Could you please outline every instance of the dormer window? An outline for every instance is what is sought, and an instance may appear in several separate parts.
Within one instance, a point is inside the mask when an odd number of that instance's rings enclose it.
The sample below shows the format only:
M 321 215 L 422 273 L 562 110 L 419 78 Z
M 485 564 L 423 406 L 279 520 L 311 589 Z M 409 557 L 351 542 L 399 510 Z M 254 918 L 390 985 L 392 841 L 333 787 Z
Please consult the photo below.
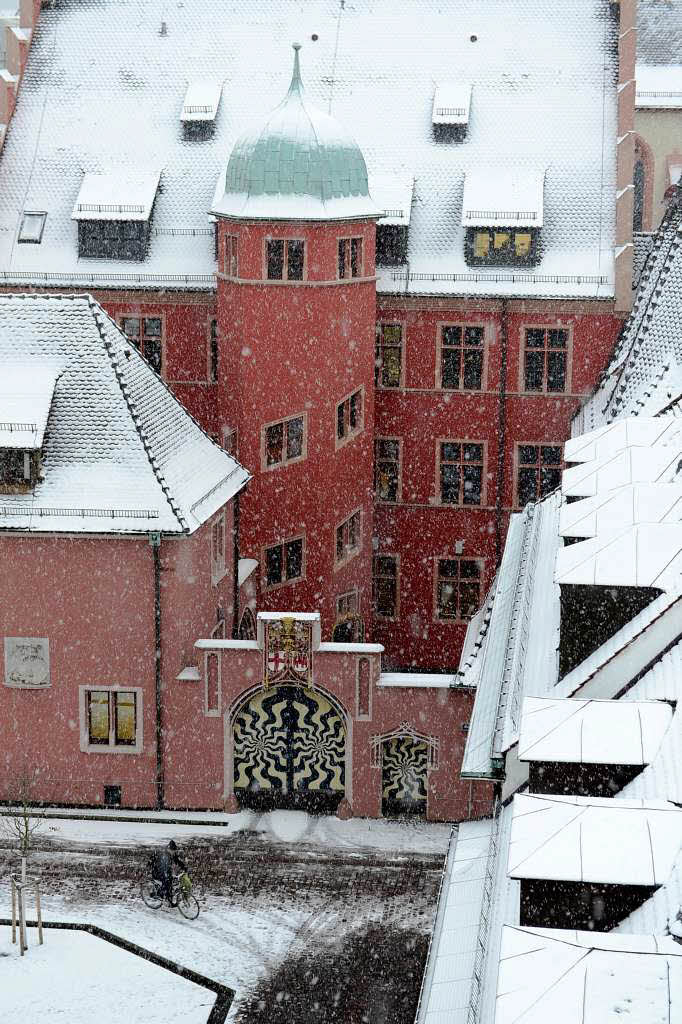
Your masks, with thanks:
M 0 494 L 23 493 L 31 491 L 38 481 L 41 463 L 41 455 L 46 425 L 59 372 L 56 368 L 32 363 L 18 364 L 5 364 L 0 379 Z
M 465 229 L 465 259 L 471 265 L 510 266 L 534 266 L 540 259 L 540 232 L 543 222 L 543 203 L 544 175 L 534 171 L 516 172 L 512 175 L 499 171 L 471 171 L 465 177 L 462 213 L 462 225 Z
M 181 116 L 184 137 L 189 140 L 200 141 L 211 138 L 215 131 L 215 122 L 222 92 L 222 83 L 209 80 L 194 80 L 189 83 L 185 94 Z
M 464 138 L 468 127 L 470 111 L 472 87 L 470 83 L 445 83 L 437 85 L 435 89 L 432 112 L 432 121 L 434 136 L 438 142 L 457 141 Z
M 123 172 L 115 174 L 85 174 L 71 217 L 78 223 L 79 257 L 138 261 L 146 258 L 151 230 L 152 214 L 160 178 L 160 172 L 134 175 Z
M 377 206 L 383 211 L 383 215 L 377 220 L 376 233 L 376 264 L 382 266 L 396 266 L 404 264 L 407 259 L 409 226 L 413 193 L 413 180 L 406 181 L 396 178 L 375 176 L 370 179 L 370 193 Z
M 0 487 L 22 490 L 26 487 L 31 487 L 35 481 L 35 475 L 33 469 L 32 453 L 19 449 L 0 449 Z

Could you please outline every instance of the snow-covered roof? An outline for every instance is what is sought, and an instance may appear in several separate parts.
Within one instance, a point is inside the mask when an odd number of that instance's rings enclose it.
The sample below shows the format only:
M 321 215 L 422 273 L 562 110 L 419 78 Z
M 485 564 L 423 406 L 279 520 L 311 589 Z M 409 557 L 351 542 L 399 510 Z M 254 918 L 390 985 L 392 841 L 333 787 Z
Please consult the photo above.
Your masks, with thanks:
M 628 485 L 563 505 L 560 514 L 560 533 L 562 537 L 592 537 L 639 524 L 665 522 L 682 523 L 682 490 L 678 484 L 645 484 Z
M 303 40 L 303 75 L 310 102 L 354 135 L 371 175 L 390 175 L 415 183 L 408 247 L 409 268 L 379 268 L 379 293 L 522 296 L 613 299 L 615 205 L 617 20 L 605 17 L 603 0 L 548 5 L 542 0 L 516 0 L 512 34 L 496 0 L 424 0 L 416 5 L 384 0 L 341 8 L 324 0 L 290 3 L 280 0 L 233 4 L 227 17 L 223 0 L 185 0 L 181 6 L 134 0 L 62 1 L 43 7 L 0 160 L 0 282 L 42 285 L 213 288 L 215 270 L 213 232 L 208 216 L 217 180 L 238 138 L 254 123 L 262 122 L 286 92 L 290 71 L 290 41 Z M 507 269 L 467 266 L 461 217 L 464 180 L 486 166 L 526 170 L 530 154 L 537 173 L 545 169 L 543 255 L 539 266 L 520 275 Z M 77 225 L 70 219 L 83 176 L 139 167 L 163 167 L 147 256 L 142 262 L 78 258 Z M 449 142 L 434 138 L 432 123 L 434 84 L 452 79 L 454 68 L 458 79 L 472 85 L 474 96 L 466 139 Z M 178 122 L 188 83 L 199 75 L 225 82 L 212 138 L 186 138 Z M 41 244 L 15 244 L 25 210 L 48 211 Z M 520 60 L 519 40 L 533 39 L 532 60 Z
M 636 83 L 636 97 L 635 104 L 636 108 L 677 109 L 682 108 L 682 64 L 658 65 L 648 65 L 637 62 L 635 71 Z
M 434 92 L 432 115 L 432 124 L 437 125 L 466 125 L 469 120 L 472 90 L 471 82 L 444 82 L 437 85 Z
M 394 688 L 434 688 L 439 689 L 450 688 L 458 684 L 457 678 L 454 674 L 438 673 L 387 672 L 381 672 L 377 685 L 381 687 Z
M 180 118 L 183 123 L 211 122 L 215 120 L 220 102 L 223 85 L 222 81 L 209 79 L 193 79 L 188 84 L 184 99 Z
M 521 168 L 511 171 L 498 166 L 490 168 L 476 168 L 465 175 L 461 223 L 464 228 L 483 226 L 543 227 L 544 184 L 545 171 L 536 167 Z
M 672 204 L 666 213 L 653 240 L 641 273 L 632 310 L 624 326 L 609 364 L 594 393 L 577 413 L 571 430 L 576 436 L 625 416 L 655 416 L 673 405 L 682 393 L 682 246 L 682 201 Z
M 679 982 L 682 972 L 682 946 L 670 938 L 644 936 L 632 937 L 601 933 L 504 926 L 502 935 L 495 1015 L 495 1024 L 589 1024 L 617 1024 L 625 1018 L 639 1024 L 672 1024 L 682 1016 L 682 986 Z
M 90 220 L 143 221 L 149 220 L 159 184 L 161 171 L 143 173 L 121 168 L 115 172 L 105 173 L 84 173 L 71 217 L 76 221 Z
M 414 183 L 411 178 L 385 175 L 369 175 L 369 188 L 373 201 L 382 214 L 377 220 L 378 224 L 394 225 L 407 227 L 410 223 L 413 198 Z
M 89 296 L 0 294 L 0 363 L 8 377 L 32 367 L 36 379 L 57 373 L 43 446 L 41 476 L 30 493 L 0 495 L 0 530 L 85 533 L 192 533 L 242 488 L 249 475 L 233 458 L 205 434 L 98 304 Z M 33 418 L 44 415 L 44 394 Z
M 523 702 L 518 752 L 519 760 L 563 763 L 645 765 L 652 761 L 671 722 L 674 713 L 670 704 L 660 701 L 626 701 L 565 699 L 526 697 Z
M 36 450 L 42 447 L 44 435 L 56 382 L 60 373 L 60 365 L 39 365 L 19 362 L 3 366 L 0 378 L 0 448 L 9 449 Z
M 647 65 L 668 65 L 679 62 L 682 51 L 682 6 L 678 0 L 637 0 L 637 61 Z
M 517 794 L 514 799 L 514 809 L 508 859 L 508 872 L 514 878 L 539 879 L 628 885 L 657 886 L 667 881 L 680 848 L 682 833 L 682 811 L 665 800 L 650 801 L 606 798 Z

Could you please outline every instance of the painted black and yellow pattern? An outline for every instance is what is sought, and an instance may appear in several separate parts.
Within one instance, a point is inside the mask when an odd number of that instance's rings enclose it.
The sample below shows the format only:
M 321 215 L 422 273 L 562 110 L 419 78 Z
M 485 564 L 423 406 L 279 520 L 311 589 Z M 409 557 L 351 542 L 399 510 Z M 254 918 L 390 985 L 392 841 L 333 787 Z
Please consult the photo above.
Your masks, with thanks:
M 382 751 L 382 783 L 383 813 L 425 813 L 427 794 L 427 743 L 410 736 L 397 736 L 384 741 Z
M 340 802 L 345 790 L 345 731 L 342 718 L 326 698 L 311 689 L 290 685 L 284 685 L 272 690 L 263 690 L 250 699 L 239 712 L 234 721 L 234 782 L 236 794 L 246 803 L 274 806 L 300 806 L 313 807 L 327 798 L 332 804 Z

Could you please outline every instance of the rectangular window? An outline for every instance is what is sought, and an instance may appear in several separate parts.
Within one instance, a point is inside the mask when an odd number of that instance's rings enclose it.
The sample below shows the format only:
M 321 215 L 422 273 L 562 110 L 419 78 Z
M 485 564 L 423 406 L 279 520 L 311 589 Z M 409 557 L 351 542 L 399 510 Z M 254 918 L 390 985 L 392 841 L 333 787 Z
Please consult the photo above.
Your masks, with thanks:
M 272 280 L 303 280 L 304 272 L 305 244 L 303 240 L 293 240 L 271 239 L 267 241 L 267 279 Z
M 336 426 L 337 442 L 349 440 L 361 431 L 364 425 L 363 410 L 363 397 L 362 390 L 357 390 L 337 405 Z
M 238 240 L 237 236 L 229 235 L 225 237 L 225 260 L 224 271 L 227 276 L 235 278 L 238 277 Z
M 207 652 L 205 662 L 205 689 L 204 712 L 207 715 L 219 715 L 221 710 L 220 675 L 220 659 L 218 654 L 214 652 Z
M 484 445 L 479 443 L 452 441 L 440 442 L 440 500 L 443 504 L 466 505 L 480 505 L 482 501 L 484 474 Z
M 400 482 L 400 439 L 375 439 L 374 485 L 376 498 L 380 501 L 394 502 L 399 500 Z
M 213 318 L 210 322 L 209 356 L 210 364 L 209 369 L 210 377 L 210 381 L 214 383 L 218 381 L 218 362 L 219 358 L 218 343 L 218 321 Z
M 539 229 L 524 227 L 519 229 L 499 227 L 501 228 L 482 228 L 468 229 L 466 239 L 466 254 L 467 262 L 475 264 L 529 266 L 537 263 L 540 254 Z
M 336 529 L 336 560 L 337 564 L 348 560 L 359 552 L 361 545 L 361 526 L 360 511 L 353 514 Z
M 305 454 L 305 418 L 301 415 L 269 425 L 263 429 L 263 468 L 269 468 L 284 465 L 303 458 Z
M 375 355 L 375 385 L 387 388 L 400 386 L 402 374 L 402 324 L 379 324 L 377 328 L 377 341 Z
M 398 598 L 398 558 L 394 555 L 378 555 L 373 557 L 373 608 L 375 616 L 380 618 L 393 619 L 397 618 Z
M 557 488 L 561 482 L 562 460 L 562 445 L 537 445 L 517 444 L 517 504 L 522 507 L 529 502 L 535 502 Z
M 442 389 L 477 391 L 482 389 L 484 341 L 484 327 L 475 325 L 469 326 L 452 325 L 443 327 L 441 337 L 441 385 Z
M 94 689 L 82 688 L 85 717 L 85 749 L 92 747 L 115 749 L 135 748 L 135 753 L 141 749 L 141 731 L 139 727 L 139 704 L 141 700 L 140 692 L 135 690 Z
M 468 621 L 475 613 L 481 603 L 482 563 L 479 559 L 445 558 L 437 560 L 436 614 L 438 619 L 447 620 Z
M 369 658 L 360 658 L 358 662 L 357 673 L 356 716 L 362 719 L 367 719 L 371 718 L 371 668 Z
M 47 214 L 44 212 L 24 212 L 19 230 L 18 243 L 27 243 L 40 244 L 42 237 Z
M 300 579 L 303 575 L 304 549 L 304 543 L 303 538 L 297 538 L 265 549 L 266 586 L 270 587 Z
M 121 328 L 129 341 L 138 349 L 146 360 L 158 374 L 162 373 L 162 317 L 137 317 L 123 317 L 120 322 Z
M 224 576 L 226 571 L 225 562 L 225 515 L 223 511 L 213 521 L 211 525 L 211 570 L 212 582 L 215 584 L 221 580 Z
M 362 238 L 347 238 L 338 240 L 338 279 L 344 279 L 354 278 L 362 276 Z
M 353 590 L 338 596 L 336 600 L 336 610 L 337 618 L 358 612 L 358 595 L 357 591 Z
M 567 329 L 526 328 L 525 332 L 524 347 L 524 387 L 526 391 L 533 392 L 559 393 L 567 391 L 567 361 L 569 334 Z

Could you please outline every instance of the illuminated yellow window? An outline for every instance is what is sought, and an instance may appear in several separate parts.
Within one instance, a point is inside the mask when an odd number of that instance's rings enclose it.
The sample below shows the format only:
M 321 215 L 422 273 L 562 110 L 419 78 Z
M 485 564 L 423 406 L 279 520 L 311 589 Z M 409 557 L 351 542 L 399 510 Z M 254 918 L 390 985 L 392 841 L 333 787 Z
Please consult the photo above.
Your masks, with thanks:
M 497 250 L 501 249 L 508 245 L 510 241 L 510 236 L 509 232 L 499 232 L 495 231 L 494 234 L 494 249 Z
M 488 255 L 490 239 L 487 231 L 480 231 L 475 233 L 474 242 L 474 256 L 477 258 L 484 258 Z
M 109 694 L 105 691 L 89 691 L 88 696 L 88 718 L 89 742 L 93 744 L 109 744 Z
M 115 741 L 117 745 L 135 745 L 135 694 L 131 692 L 116 692 L 115 697 L 116 726 L 115 735 Z
M 532 237 L 530 232 L 515 232 L 515 251 L 517 256 L 524 257 L 529 255 L 531 247 L 531 241 Z

